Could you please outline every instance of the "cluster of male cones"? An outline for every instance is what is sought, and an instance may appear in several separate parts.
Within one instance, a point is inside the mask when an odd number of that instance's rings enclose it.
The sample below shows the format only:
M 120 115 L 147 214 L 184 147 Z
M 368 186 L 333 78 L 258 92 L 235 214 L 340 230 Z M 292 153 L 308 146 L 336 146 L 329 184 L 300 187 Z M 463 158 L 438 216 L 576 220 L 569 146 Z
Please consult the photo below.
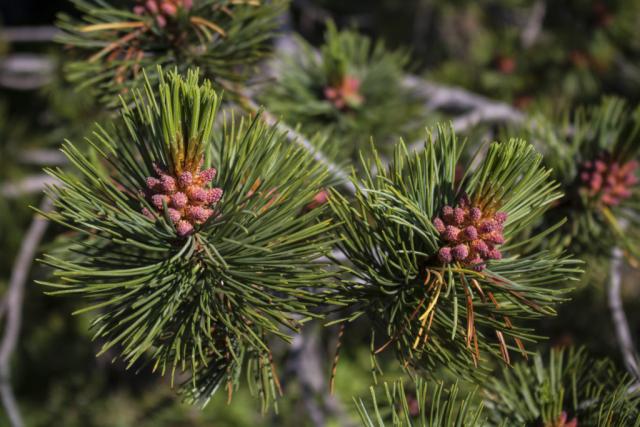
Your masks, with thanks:
M 196 226 L 205 223 L 214 213 L 214 206 L 221 198 L 224 191 L 220 188 L 210 188 L 209 184 L 216 177 L 216 169 L 210 168 L 194 173 L 187 171 L 183 171 L 176 178 L 158 166 L 154 165 L 155 176 L 147 177 L 146 182 L 145 196 L 158 213 L 162 214 L 166 208 L 167 214 L 176 227 L 177 234 L 182 237 L 191 234 Z M 151 219 L 156 219 L 155 214 L 144 208 L 143 213 Z
M 138 3 L 134 8 L 134 13 L 141 16 L 148 15 L 153 16 L 159 27 L 166 27 L 168 20 L 175 18 L 180 10 L 190 10 L 193 5 L 193 0 L 146 0 Z
M 447 205 L 442 208 L 440 216 L 434 218 L 433 223 L 445 245 L 439 249 L 438 258 L 444 264 L 457 262 L 481 272 L 486 266 L 486 261 L 501 259 L 502 255 L 497 246 L 504 243 L 503 227 L 508 215 L 504 212 L 483 211 L 477 206 L 473 206 L 467 197 L 463 196 L 455 207 Z
M 611 158 L 610 154 L 606 153 L 601 153 L 596 160 L 591 161 L 587 161 L 582 165 L 579 178 L 586 193 L 589 197 L 598 199 L 598 201 L 607 206 L 617 206 L 625 199 L 631 197 L 632 193 L 631 187 L 638 183 L 638 179 L 636 173 L 638 166 L 638 162 L 633 160 L 625 163 L 621 163 Z

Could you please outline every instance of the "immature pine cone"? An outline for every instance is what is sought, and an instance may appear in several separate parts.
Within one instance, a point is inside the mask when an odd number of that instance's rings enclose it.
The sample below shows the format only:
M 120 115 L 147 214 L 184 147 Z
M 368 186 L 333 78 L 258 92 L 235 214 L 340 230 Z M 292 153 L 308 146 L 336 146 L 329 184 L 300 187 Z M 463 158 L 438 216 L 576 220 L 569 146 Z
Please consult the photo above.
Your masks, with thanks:
M 342 80 L 339 85 L 325 87 L 324 92 L 325 98 L 334 104 L 337 109 L 342 110 L 349 108 L 355 108 L 360 106 L 364 100 L 362 96 L 359 92 L 360 86 L 360 80 L 351 76 L 345 76 Z
M 222 198 L 223 190 L 219 188 L 209 188 L 208 184 L 215 178 L 216 170 L 211 168 L 193 174 L 187 171 L 183 172 L 177 177 L 172 176 L 154 164 L 156 176 L 147 178 L 145 195 L 157 212 L 162 213 L 166 203 L 168 216 L 175 225 L 178 235 L 185 236 L 193 232 L 194 226 L 206 222 L 214 213 L 212 207 Z M 155 219 L 155 215 L 145 208 L 143 212 L 148 218 Z
M 632 193 L 632 187 L 638 183 L 638 179 L 636 175 L 638 167 L 638 162 L 634 160 L 622 164 L 612 159 L 608 153 L 602 153 L 595 161 L 588 161 L 583 164 L 581 168 L 580 177 L 583 187 L 589 196 L 597 199 L 603 204 L 609 206 L 617 206 L 621 201 L 630 197 Z
M 486 266 L 485 261 L 501 259 L 502 255 L 497 246 L 504 243 L 503 227 L 508 215 L 504 212 L 483 212 L 480 208 L 471 205 L 467 197 L 463 196 L 456 207 L 446 206 L 441 210 L 441 216 L 434 218 L 433 223 L 444 244 L 438 252 L 438 259 L 444 264 L 459 262 L 465 266 L 469 266 L 478 271 L 483 270 Z
M 136 5 L 133 10 L 138 15 L 149 15 L 153 16 L 160 27 L 165 27 L 167 23 L 167 20 L 175 17 L 180 9 L 189 10 L 192 6 L 192 0 L 144 0 L 139 2 L 140 4 Z

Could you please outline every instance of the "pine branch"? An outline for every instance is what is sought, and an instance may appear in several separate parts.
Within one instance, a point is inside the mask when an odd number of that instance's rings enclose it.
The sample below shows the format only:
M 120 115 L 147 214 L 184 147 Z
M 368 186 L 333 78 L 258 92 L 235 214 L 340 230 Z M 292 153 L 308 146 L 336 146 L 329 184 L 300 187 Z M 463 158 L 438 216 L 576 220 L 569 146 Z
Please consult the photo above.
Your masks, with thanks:
M 45 174 L 40 174 L 38 175 L 30 176 L 22 179 L 16 182 L 9 182 L 3 183 L 0 187 L 0 194 L 4 197 L 8 199 L 16 198 L 28 195 L 42 192 L 48 185 L 59 183 L 57 179 Z
M 267 125 L 273 126 L 286 135 L 287 140 L 299 145 L 312 155 L 315 160 L 324 166 L 327 170 L 340 185 L 350 193 L 355 193 L 355 185 L 349 178 L 348 173 L 344 171 L 342 167 L 338 165 L 326 157 L 320 149 L 315 146 L 312 142 L 303 135 L 278 119 L 268 111 L 261 108 L 256 104 L 248 94 L 239 89 L 236 90 L 241 97 L 241 101 L 246 110 L 254 114 L 260 113 L 260 115 Z
M 486 386 L 486 404 L 491 420 L 490 425 L 541 425 L 546 427 L 583 425 L 612 426 L 640 426 L 640 394 L 631 387 L 633 382 L 629 376 L 619 372 L 609 360 L 589 358 L 584 349 L 568 350 L 551 350 L 548 361 L 544 361 L 540 355 L 536 355 L 532 364 L 519 363 L 511 369 L 503 369 L 501 376 L 490 381 Z
M 410 153 L 403 143 L 398 144 L 390 166 L 385 169 L 378 157 L 363 166 L 365 177 L 359 181 L 354 202 L 333 191 L 328 201 L 340 223 L 338 249 L 344 253 L 348 261 L 340 264 L 353 276 L 342 281 L 342 292 L 354 300 L 355 312 L 349 320 L 365 314 L 386 334 L 387 340 L 376 352 L 392 346 L 405 367 L 433 372 L 443 365 L 455 372 L 483 376 L 483 369 L 473 369 L 481 363 L 481 350 L 499 356 L 508 364 L 510 360 L 509 350 L 515 347 L 526 356 L 527 352 L 523 343 L 537 338 L 533 333 L 518 326 L 519 320 L 553 315 L 553 304 L 561 300 L 565 281 L 574 279 L 580 274 L 579 263 L 565 255 L 559 256 L 543 251 L 521 252 L 524 246 L 542 241 L 556 226 L 524 239 L 521 233 L 537 221 L 548 207 L 560 197 L 558 184 L 549 179 L 551 171 L 542 167 L 542 158 L 526 142 L 514 140 L 492 144 L 477 170 L 469 170 L 463 178 L 456 175 L 462 147 L 451 129 L 438 128 L 436 135 L 429 134 L 424 151 Z M 370 173 L 374 168 L 379 172 L 375 177 Z
M 341 303 L 332 297 L 333 275 L 318 259 L 329 254 L 333 240 L 330 221 L 321 219 L 322 207 L 310 211 L 306 209 L 326 179 L 326 171 L 304 149 L 286 142 L 286 136 L 263 122 L 260 117 L 236 119 L 233 115 L 222 122 L 222 129 L 213 129 L 220 100 L 208 80 L 200 85 L 196 71 L 183 78 L 175 71 L 168 74 L 158 70 L 159 86 L 147 81 L 144 91 L 134 89 L 132 100 L 123 107 L 121 119 L 109 131 L 99 127 L 89 140 L 99 162 L 94 162 L 69 142 L 62 149 L 80 176 L 57 169 L 48 171 L 65 185 L 49 190 L 60 197 L 50 218 L 78 233 L 63 252 L 45 255 L 44 262 L 56 269 L 54 280 L 43 282 L 56 295 L 82 296 L 91 303 L 79 312 L 106 308 L 92 322 L 96 337 L 105 341 L 101 353 L 115 348 L 130 367 L 151 362 L 153 369 L 173 377 L 177 371 L 186 371 L 192 378 L 183 385 L 185 399 L 205 405 L 215 391 L 223 385 L 230 396 L 237 386 L 240 373 L 244 371 L 255 394 L 263 398 L 263 410 L 279 393 L 269 346 L 270 339 L 290 340 L 289 332 L 296 332 L 304 321 L 322 316 L 315 308 L 326 302 Z M 215 179 L 216 187 L 208 186 Z
M 11 386 L 10 371 L 11 358 L 18 342 L 22 321 L 22 312 L 24 296 L 24 290 L 35 254 L 49 224 L 48 220 L 35 216 L 23 240 L 14 263 L 7 292 L 2 300 L 2 304 L 5 308 L 7 317 L 2 338 L 0 342 L 0 394 L 2 402 L 12 427 L 22 427 L 23 421 Z M 53 202 L 46 197 L 40 205 L 40 211 L 47 213 L 52 207 Z
M 640 358 L 636 352 L 628 322 L 624 310 L 623 303 L 621 297 L 621 272 L 623 261 L 623 255 L 621 250 L 617 247 L 612 250 L 610 265 L 608 291 L 608 300 L 616 335 L 622 356 L 624 364 L 628 372 L 640 383 L 640 369 L 638 365 Z
M 287 4 L 285 0 L 262 2 L 223 0 L 181 1 L 166 7 L 163 0 L 155 0 L 138 4 L 91 0 L 74 0 L 74 4 L 85 15 L 79 20 L 61 14 L 58 25 L 64 33 L 58 40 L 68 46 L 73 47 L 78 59 L 68 64 L 65 70 L 68 78 L 80 88 L 88 89 L 95 93 L 101 101 L 112 107 L 118 106 L 117 96 L 130 90 L 143 81 L 142 70 L 147 69 L 149 79 L 155 84 L 158 78 L 153 69 L 156 65 L 178 67 L 182 73 L 189 67 L 198 66 L 207 77 L 216 83 L 227 81 L 242 82 L 247 81 L 248 73 L 257 62 L 269 53 L 270 47 L 269 43 L 277 27 L 277 18 Z
M 554 173 L 554 178 L 561 182 L 567 194 L 564 200 L 549 211 L 544 221 L 546 225 L 564 217 L 569 219 L 561 231 L 546 242 L 549 248 L 569 248 L 573 253 L 599 255 L 610 252 L 614 246 L 620 246 L 633 264 L 640 254 L 640 250 L 635 243 L 640 235 L 640 220 L 636 213 L 640 203 L 640 146 L 637 142 L 640 135 L 640 108 L 629 109 L 623 100 L 607 96 L 599 105 L 588 108 L 579 108 L 573 115 L 566 114 L 562 120 L 556 121 L 537 116 L 534 125 L 518 130 L 534 142 L 545 155 L 545 163 Z
M 60 35 L 60 31 L 56 27 L 50 26 L 20 26 L 16 27 L 4 27 L 0 32 L 0 39 L 5 40 L 11 43 L 23 43 L 46 42 L 52 42 L 54 38 Z
M 373 138 L 377 148 L 383 150 L 394 140 L 402 135 L 412 138 L 423 126 L 422 106 L 423 100 L 412 91 L 402 86 L 402 79 L 410 57 L 405 51 L 389 51 L 382 42 L 374 42 L 369 38 L 354 31 L 345 30 L 339 31 L 333 23 L 328 22 L 323 43 L 317 50 L 302 38 L 295 38 L 295 46 L 290 53 L 285 53 L 282 41 L 279 45 L 281 56 L 269 66 L 273 79 L 257 97 L 276 115 L 284 117 L 288 122 L 300 124 L 307 134 L 321 132 L 330 134 L 332 140 L 330 157 L 356 160 L 359 151 L 369 152 L 369 139 Z
M 468 426 L 473 427 L 478 427 L 485 424 L 487 418 L 483 413 L 484 408 L 480 405 L 474 405 L 476 390 L 461 395 L 460 390 L 457 383 L 447 387 L 441 382 L 428 382 L 417 378 L 409 390 L 401 380 L 392 384 L 384 383 L 381 391 L 371 386 L 371 398 L 367 401 L 360 399 L 354 399 L 363 425 L 367 427 L 403 426 L 410 427 Z

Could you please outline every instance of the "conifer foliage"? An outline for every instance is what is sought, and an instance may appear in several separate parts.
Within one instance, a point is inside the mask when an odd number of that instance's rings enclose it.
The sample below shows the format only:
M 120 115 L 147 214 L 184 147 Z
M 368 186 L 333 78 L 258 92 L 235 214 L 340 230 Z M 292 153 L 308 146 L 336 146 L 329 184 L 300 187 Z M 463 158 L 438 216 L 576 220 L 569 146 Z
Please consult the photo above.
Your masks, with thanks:
M 487 410 L 493 425 L 538 425 L 546 427 L 561 427 L 594 426 L 604 427 L 623 426 L 640 426 L 640 393 L 629 376 L 619 372 L 609 360 L 589 357 L 585 349 L 556 350 L 551 351 L 546 361 L 538 353 L 531 363 L 519 363 L 512 368 L 504 369 L 501 376 L 491 381 L 486 388 Z
M 510 363 L 510 348 L 516 348 L 526 355 L 524 342 L 534 340 L 534 335 L 517 325 L 522 319 L 554 315 L 553 304 L 560 300 L 566 281 L 579 275 L 579 263 L 567 256 L 553 256 L 547 252 L 521 252 L 523 245 L 540 240 L 555 227 L 525 239 L 519 233 L 543 214 L 549 205 L 560 198 L 559 185 L 550 178 L 551 171 L 543 167 L 541 155 L 523 140 L 513 140 L 491 144 L 479 167 L 464 176 L 457 174 L 462 146 L 451 129 L 440 127 L 435 134 L 430 134 L 422 152 L 410 153 L 403 143 L 398 144 L 390 165 L 385 167 L 379 157 L 364 167 L 364 171 L 378 170 L 376 177 L 367 172 L 359 185 L 354 203 L 334 191 L 329 199 L 333 212 L 340 221 L 338 246 L 349 261 L 344 265 L 354 279 L 345 281 L 342 291 L 356 300 L 350 320 L 367 313 L 388 340 L 378 348 L 377 353 L 389 346 L 394 348 L 403 365 L 432 372 L 442 365 L 459 373 L 479 365 L 483 350 L 499 355 L 506 363 Z
M 277 59 L 275 82 L 266 87 L 261 100 L 271 111 L 293 124 L 300 124 L 304 133 L 329 132 L 332 137 L 330 150 L 341 159 L 348 158 L 357 161 L 359 150 L 368 150 L 371 136 L 382 147 L 391 145 L 396 136 L 412 134 L 424 125 L 421 115 L 421 99 L 402 86 L 401 82 L 409 57 L 405 51 L 388 51 L 382 42 L 373 43 L 369 38 L 354 31 L 338 31 L 333 23 L 328 23 L 325 35 L 325 40 L 319 51 L 302 39 L 298 37 L 296 51 Z
M 222 382 L 230 393 L 237 384 L 241 370 L 246 368 L 249 381 L 266 403 L 277 392 L 277 377 L 269 345 L 270 337 L 288 338 L 322 301 L 325 290 L 331 288 L 330 274 L 318 260 L 331 249 L 330 222 L 318 219 L 322 208 L 304 211 L 324 179 L 324 172 L 305 151 L 285 142 L 284 136 L 255 118 L 227 121 L 217 138 L 212 131 L 220 101 L 209 80 L 199 84 L 197 72 L 191 71 L 185 79 L 174 71 L 167 74 L 158 69 L 159 85 L 147 83 L 143 91 L 135 90 L 131 102 L 136 108 L 123 107 L 121 117 L 111 129 L 98 128 L 89 140 L 100 162 L 92 161 L 70 142 L 63 149 L 78 174 L 61 170 L 49 171 L 64 184 L 49 191 L 57 197 L 56 211 L 48 216 L 74 231 L 74 239 L 61 254 L 47 254 L 43 261 L 55 269 L 54 280 L 43 282 L 57 295 L 79 295 L 89 303 L 85 309 L 97 313 L 93 323 L 96 338 L 104 342 L 102 353 L 112 348 L 132 367 L 148 362 L 163 374 L 188 371 L 193 377 L 183 385 L 189 399 L 205 402 Z
M 637 211 L 640 206 L 640 163 L 640 109 L 631 110 L 622 99 L 605 97 L 600 104 L 589 108 L 582 108 L 559 124 L 539 116 L 526 132 L 531 140 L 539 141 L 545 152 L 545 163 L 554 170 L 555 177 L 566 189 L 566 197 L 549 212 L 549 220 L 554 221 L 557 217 L 566 216 L 570 219 L 561 232 L 557 234 L 552 245 L 570 247 L 574 252 L 595 254 L 601 251 L 607 252 L 615 245 L 621 246 L 637 257 L 640 252 L 636 242 L 640 228 Z
M 399 426 L 434 427 L 440 426 L 473 427 L 480 427 L 486 423 L 486 417 L 483 406 L 477 404 L 476 399 L 477 395 L 476 390 L 462 394 L 457 383 L 447 387 L 443 382 L 429 382 L 418 378 L 410 382 L 412 387 L 400 380 L 391 384 L 385 383 L 380 387 L 370 387 L 371 394 L 370 399 L 356 399 L 357 407 L 363 426 L 368 427 Z
M 177 67 L 184 73 L 190 67 L 198 66 L 206 77 L 217 83 L 244 81 L 251 66 L 269 52 L 269 41 L 275 32 L 278 16 L 282 11 L 287 1 L 279 0 L 264 2 L 256 0 L 162 0 L 116 1 L 74 0 L 75 5 L 84 15 L 80 21 L 62 14 L 59 25 L 65 31 L 59 41 L 74 49 L 75 60 L 67 65 L 67 76 L 80 88 L 89 88 L 105 103 L 112 106 L 118 106 L 117 95 L 137 85 L 142 80 L 142 70 L 146 70 L 148 78 L 155 83 L 157 79 L 155 69 L 156 65 Z
M 427 129 L 425 144 L 413 151 L 398 135 L 411 137 L 433 118 L 425 110 L 425 102 L 404 85 L 409 58 L 406 51 L 392 51 L 353 30 L 340 30 L 330 21 L 320 50 L 298 37 L 296 50 L 270 63 L 273 80 L 255 92 L 246 88 L 251 72 L 268 53 L 286 0 L 73 0 L 82 17 L 61 16 L 62 41 L 72 55 L 65 72 L 72 82 L 95 93 L 113 122 L 97 125 L 84 144 L 67 141 L 61 148 L 69 162 L 48 172 L 59 183 L 46 189 L 55 210 L 41 213 L 68 231 L 40 260 L 53 274 L 40 282 L 51 295 L 76 298 L 93 317 L 91 329 L 101 351 L 136 371 L 149 370 L 168 377 L 188 403 L 203 405 L 221 388 L 230 399 L 242 383 L 261 399 L 263 412 L 282 394 L 279 378 L 281 356 L 300 357 L 286 345 L 309 321 L 361 325 L 371 340 L 374 380 L 382 368 L 375 356 L 388 350 L 391 362 L 411 377 L 411 384 L 391 381 L 370 389 L 370 397 L 356 400 L 352 415 L 359 414 L 364 426 L 511 426 L 574 427 L 640 425 L 639 387 L 608 363 L 587 357 L 585 350 L 551 351 L 548 363 L 531 347 L 540 340 L 534 320 L 555 316 L 556 306 L 567 299 L 571 284 L 581 277 L 583 265 L 570 251 L 607 261 L 612 247 L 623 247 L 628 255 L 640 255 L 636 241 L 640 236 L 640 110 L 629 110 L 621 100 L 606 98 L 599 107 L 579 111 L 560 124 L 542 118 L 514 136 L 477 147 L 474 156 L 449 124 Z M 455 102 L 448 106 L 475 120 L 476 104 L 498 106 L 480 97 L 472 97 L 475 111 L 467 111 Z M 349 192 L 342 190 L 346 175 L 336 164 L 344 161 L 354 168 Z M 504 367 L 500 377 L 488 379 L 495 366 Z M 223 103 L 221 89 L 228 90 L 233 102 Z M 444 87 L 443 92 L 464 99 L 457 90 Z M 316 399 L 301 382 L 303 398 Z M 255 96 L 269 112 L 257 111 Z M 455 375 L 459 381 L 448 386 L 447 375 Z M 287 124 L 273 124 L 275 115 Z

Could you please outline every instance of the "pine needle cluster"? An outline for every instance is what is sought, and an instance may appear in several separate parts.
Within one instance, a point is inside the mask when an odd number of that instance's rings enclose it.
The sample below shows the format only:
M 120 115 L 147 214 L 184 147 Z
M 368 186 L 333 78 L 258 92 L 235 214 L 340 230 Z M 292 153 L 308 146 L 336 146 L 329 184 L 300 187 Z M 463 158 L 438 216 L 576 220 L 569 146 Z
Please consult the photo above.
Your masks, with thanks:
M 555 221 L 560 217 L 568 217 L 566 225 L 547 243 L 551 246 L 570 248 L 574 253 L 589 254 L 609 253 L 612 247 L 618 245 L 625 249 L 635 258 L 640 253 L 636 243 L 640 230 L 640 224 L 637 214 L 640 202 L 640 109 L 631 110 L 620 98 L 605 98 L 600 104 L 589 108 L 580 108 L 572 116 L 568 116 L 560 123 L 538 116 L 524 134 L 538 144 L 545 155 L 545 164 L 553 170 L 555 179 L 562 183 L 566 196 L 547 214 L 547 222 Z
M 216 132 L 214 126 L 220 99 L 207 80 L 201 84 L 195 70 L 183 78 L 175 70 L 167 74 L 158 69 L 159 85 L 147 81 L 144 91 L 134 90 L 130 102 L 123 106 L 120 119 L 108 130 L 99 126 L 88 141 L 96 155 L 89 157 L 69 141 L 62 148 L 76 171 L 49 170 L 63 185 L 49 189 L 57 210 L 47 216 L 73 231 L 62 253 L 46 255 L 43 262 L 54 269 L 53 279 L 42 283 L 55 295 L 79 295 L 89 304 L 79 312 L 96 312 L 92 326 L 104 352 L 111 349 L 131 367 L 141 367 L 148 362 L 153 369 L 173 376 L 182 372 L 192 376 L 182 387 L 192 401 L 205 402 L 221 384 L 226 384 L 229 395 L 237 385 L 241 371 L 246 370 L 248 381 L 265 402 L 277 395 L 278 382 L 269 344 L 273 336 L 285 340 L 307 319 L 319 316 L 313 309 L 325 301 L 332 274 L 320 260 L 331 250 L 331 222 L 319 219 L 323 209 L 304 210 L 325 178 L 325 172 L 305 150 L 287 143 L 284 136 L 257 118 L 224 120 L 224 127 Z M 218 170 L 213 184 L 224 192 L 208 218 L 194 225 L 192 232 L 184 234 L 171 216 L 171 200 L 158 207 L 151 204 L 145 191 L 149 178 L 158 168 L 181 179 L 183 172 L 214 167 Z
M 640 394 L 630 377 L 618 371 L 609 359 L 594 359 L 583 349 L 551 350 L 546 361 L 538 353 L 531 364 L 519 363 L 512 368 L 504 369 L 501 376 L 489 382 L 486 388 L 485 395 L 487 400 L 486 407 L 493 425 L 539 425 L 547 427 L 596 426 L 605 427 L 640 426 Z
M 435 134 L 430 133 L 422 151 L 410 153 L 402 141 L 397 145 L 391 163 L 387 168 L 377 156 L 373 162 L 364 166 L 364 179 L 353 179 L 358 188 L 354 202 L 334 191 L 328 200 L 339 223 L 337 245 L 347 258 L 344 267 L 351 276 L 342 282 L 342 292 L 355 300 L 349 321 L 366 314 L 386 337 L 377 354 L 388 347 L 394 348 L 403 366 L 430 372 L 444 366 L 455 372 L 469 372 L 469 368 L 478 367 L 484 354 L 496 354 L 510 364 L 512 349 L 528 355 L 524 343 L 536 340 L 535 334 L 519 325 L 523 319 L 554 315 L 553 305 L 562 299 L 567 280 L 575 279 L 580 273 L 579 262 L 566 255 L 557 256 L 545 251 L 523 252 L 522 248 L 554 231 L 557 225 L 523 239 L 521 232 L 537 220 L 560 197 L 559 184 L 550 178 L 551 172 L 542 165 L 542 157 L 526 141 L 514 140 L 491 144 L 477 169 L 460 174 L 459 161 L 462 147 L 451 128 L 439 127 Z M 471 251 L 487 250 L 477 233 L 490 233 L 501 255 L 477 260 Z M 443 225 L 440 216 L 465 224 L 475 212 L 481 223 L 478 227 Z M 454 238 L 458 240 L 454 248 L 449 248 Z M 368 171 L 378 170 L 376 177 Z M 445 247 L 448 257 L 443 257 Z
M 124 1 L 72 0 L 83 16 L 80 20 L 64 15 L 60 17 L 59 26 L 64 32 L 58 41 L 71 48 L 75 58 L 66 65 L 67 76 L 79 89 L 88 88 L 104 103 L 112 107 L 118 107 L 117 95 L 133 88 L 143 80 L 143 70 L 147 70 L 147 77 L 155 84 L 158 78 L 154 68 L 158 65 L 176 67 L 183 73 L 190 67 L 199 67 L 207 78 L 216 83 L 245 81 L 256 62 L 269 53 L 271 40 L 277 28 L 277 18 L 287 5 L 286 0 L 156 0 Z
M 412 136 L 423 124 L 421 99 L 401 85 L 401 81 L 409 61 L 408 53 L 401 51 L 388 51 L 382 42 L 375 43 L 365 36 L 350 30 L 338 31 L 333 23 L 329 23 L 325 35 L 325 40 L 319 51 L 302 39 L 298 37 L 296 52 L 281 58 L 276 67 L 276 82 L 268 84 L 260 100 L 273 112 L 293 124 L 300 124 L 305 133 L 312 134 L 317 132 L 330 133 L 332 145 L 338 146 L 329 148 L 337 158 L 357 160 L 359 151 L 370 149 L 370 138 L 380 144 L 380 149 L 391 144 L 400 135 Z

